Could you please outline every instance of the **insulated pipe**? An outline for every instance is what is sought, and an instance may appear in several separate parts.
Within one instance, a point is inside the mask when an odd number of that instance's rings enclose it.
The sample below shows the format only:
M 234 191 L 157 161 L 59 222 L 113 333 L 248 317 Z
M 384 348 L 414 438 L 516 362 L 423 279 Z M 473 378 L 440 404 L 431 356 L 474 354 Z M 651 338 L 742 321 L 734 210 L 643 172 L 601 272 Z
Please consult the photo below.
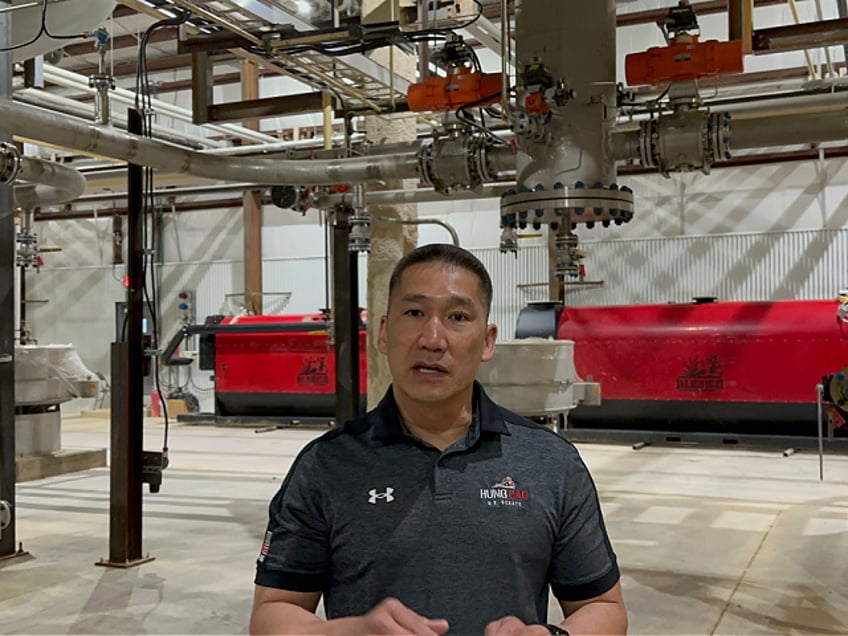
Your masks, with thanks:
M 515 188 L 515 183 L 506 183 L 484 186 L 474 190 L 461 190 L 454 192 L 449 196 L 432 189 L 426 189 L 371 191 L 366 192 L 366 204 L 374 205 L 441 202 L 448 201 L 496 198 L 510 188 Z M 351 203 L 351 197 L 349 193 L 342 193 L 319 197 L 316 205 L 322 208 Z
M 86 189 L 86 179 L 79 171 L 63 165 L 40 159 L 21 156 L 16 147 L 10 144 L 3 144 L 0 148 L 0 160 L 2 167 L 1 182 L 9 184 L 18 184 L 21 180 L 27 183 L 16 185 L 14 190 L 16 206 L 29 211 L 38 206 L 48 206 L 76 200 Z
M 755 119 L 735 120 L 731 122 L 731 148 L 736 149 L 748 149 L 788 145 L 821 143 L 831 141 L 840 141 L 848 139 L 848 108 L 840 111 L 799 115 L 784 115 Z
M 24 135 L 34 140 L 166 171 L 220 180 L 248 181 L 268 185 L 326 185 L 395 179 L 414 178 L 418 176 L 418 158 L 416 153 L 328 160 L 278 160 L 269 158 L 212 156 L 105 127 L 99 127 L 77 119 L 59 116 L 42 109 L 22 106 L 7 100 L 0 100 L 0 126 L 7 131 Z
M 53 65 L 44 64 L 44 78 L 51 83 L 64 87 L 82 91 L 95 97 L 97 92 L 89 84 L 89 79 L 81 75 Z M 222 134 L 234 136 L 254 142 L 267 143 L 278 141 L 275 137 L 234 124 L 206 124 L 205 129 Z M 162 115 L 193 124 L 192 111 L 155 98 L 150 100 L 153 110 Z M 136 94 L 126 89 L 120 88 L 108 91 L 112 100 L 134 108 L 136 101 Z
M 848 140 L 848 108 L 837 111 L 768 116 L 748 119 L 733 119 L 730 124 L 730 147 L 733 152 L 739 150 Z M 636 160 L 641 158 L 641 134 L 639 129 L 613 134 L 613 152 L 617 160 Z

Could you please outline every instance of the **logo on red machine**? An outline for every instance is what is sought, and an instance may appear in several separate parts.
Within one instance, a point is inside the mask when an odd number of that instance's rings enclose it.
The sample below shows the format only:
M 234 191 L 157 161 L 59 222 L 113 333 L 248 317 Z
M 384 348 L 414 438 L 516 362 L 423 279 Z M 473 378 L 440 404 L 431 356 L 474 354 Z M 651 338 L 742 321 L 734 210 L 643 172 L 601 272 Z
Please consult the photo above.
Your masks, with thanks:
M 681 375 L 677 379 L 677 387 L 678 391 L 701 392 L 716 392 L 724 390 L 724 379 L 722 369 L 717 354 L 706 358 L 693 357 L 688 360 Z
M 310 356 L 305 359 L 301 369 L 297 376 L 297 384 L 301 386 L 325 386 L 329 384 L 329 376 L 327 372 L 325 357 L 319 356 Z
M 530 494 L 529 490 L 519 488 L 515 481 L 512 477 L 507 476 L 490 487 L 480 489 L 480 499 L 486 502 L 488 506 L 505 506 L 522 507 L 524 503 L 529 502 L 530 498 Z

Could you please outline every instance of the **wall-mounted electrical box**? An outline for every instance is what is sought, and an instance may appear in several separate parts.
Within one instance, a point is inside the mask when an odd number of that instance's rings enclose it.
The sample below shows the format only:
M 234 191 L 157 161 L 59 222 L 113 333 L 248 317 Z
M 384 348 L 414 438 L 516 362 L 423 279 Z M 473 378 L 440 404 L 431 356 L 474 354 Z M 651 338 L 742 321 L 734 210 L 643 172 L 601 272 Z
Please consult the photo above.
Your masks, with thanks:
M 183 290 L 177 293 L 177 315 L 179 326 L 196 324 L 195 292 L 192 290 Z

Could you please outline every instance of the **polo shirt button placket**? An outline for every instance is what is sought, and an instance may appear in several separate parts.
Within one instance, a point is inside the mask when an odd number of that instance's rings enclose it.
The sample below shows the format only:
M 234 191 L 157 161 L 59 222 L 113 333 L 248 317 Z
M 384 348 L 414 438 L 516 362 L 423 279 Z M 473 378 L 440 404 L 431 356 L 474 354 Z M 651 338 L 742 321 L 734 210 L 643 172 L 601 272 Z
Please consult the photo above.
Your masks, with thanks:
M 447 461 L 447 457 L 443 456 L 437 459 L 434 478 L 435 480 L 435 488 L 434 499 L 435 503 L 447 503 L 452 500 L 453 494 L 450 490 L 450 486 L 444 468 Z

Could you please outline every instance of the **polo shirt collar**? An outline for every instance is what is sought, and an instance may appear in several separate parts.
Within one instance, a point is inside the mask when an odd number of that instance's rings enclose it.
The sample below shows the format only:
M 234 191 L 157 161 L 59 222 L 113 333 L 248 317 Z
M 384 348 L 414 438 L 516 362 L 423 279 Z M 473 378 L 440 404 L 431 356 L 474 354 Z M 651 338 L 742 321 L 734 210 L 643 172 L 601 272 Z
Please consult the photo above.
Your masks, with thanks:
M 372 439 L 379 441 L 396 441 L 406 439 L 399 410 L 394 397 L 393 388 L 390 386 L 386 394 L 376 408 L 367 415 L 371 422 L 372 434 Z M 487 432 L 510 435 L 501 408 L 490 399 L 479 382 L 475 381 L 473 388 L 473 418 L 472 426 L 478 425 L 481 432 Z

